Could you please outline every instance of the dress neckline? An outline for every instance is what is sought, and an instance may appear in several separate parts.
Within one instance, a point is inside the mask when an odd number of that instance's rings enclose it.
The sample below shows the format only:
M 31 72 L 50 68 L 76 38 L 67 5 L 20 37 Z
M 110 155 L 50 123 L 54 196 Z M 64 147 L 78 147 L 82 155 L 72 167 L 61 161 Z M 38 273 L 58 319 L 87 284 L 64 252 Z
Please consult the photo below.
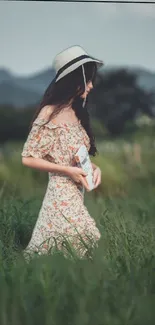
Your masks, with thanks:
M 80 124 L 80 121 L 79 120 L 75 122 L 67 122 L 69 121 L 64 122 L 60 122 L 56 123 L 55 120 L 51 120 L 53 121 L 49 121 L 49 123 L 59 126 L 59 125 L 62 126 L 60 125 L 67 126 L 75 126 Z
M 56 126 L 61 126 L 66 127 L 64 126 L 73 127 L 79 125 L 80 125 L 80 120 L 78 120 L 75 122 L 67 122 L 69 121 L 64 122 L 60 122 L 56 123 L 55 120 L 55 119 L 52 120 L 48 122 L 49 126 L 50 124 Z M 48 121 L 46 120 L 48 119 L 41 117 L 42 118 L 38 117 L 37 117 L 37 118 L 34 122 L 34 123 L 39 122 L 43 123 Z

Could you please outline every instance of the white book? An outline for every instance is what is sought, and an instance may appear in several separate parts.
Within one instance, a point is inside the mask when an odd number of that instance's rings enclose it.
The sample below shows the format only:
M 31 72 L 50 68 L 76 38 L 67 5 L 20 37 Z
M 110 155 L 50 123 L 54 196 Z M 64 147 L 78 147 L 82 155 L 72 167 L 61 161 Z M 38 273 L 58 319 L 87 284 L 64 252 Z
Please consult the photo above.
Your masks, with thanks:
M 87 174 L 86 178 L 89 188 L 90 191 L 94 189 L 93 174 L 93 170 L 91 161 L 89 155 L 88 151 L 85 145 L 82 145 L 78 150 L 75 156 L 75 160 L 76 160 L 78 166 L 82 168 Z

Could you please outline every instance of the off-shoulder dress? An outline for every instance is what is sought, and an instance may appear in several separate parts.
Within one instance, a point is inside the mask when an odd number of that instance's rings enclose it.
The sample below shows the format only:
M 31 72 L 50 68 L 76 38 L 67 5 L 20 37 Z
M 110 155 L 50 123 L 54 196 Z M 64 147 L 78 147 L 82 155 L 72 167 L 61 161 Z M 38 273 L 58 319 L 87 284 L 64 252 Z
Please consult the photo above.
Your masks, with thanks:
M 83 186 L 64 174 L 53 172 L 48 172 L 48 182 L 46 191 L 36 223 L 33 230 L 31 238 L 27 246 L 24 250 L 24 256 L 36 252 L 39 254 L 46 254 L 52 251 L 51 248 L 57 246 L 60 250 L 64 250 L 66 241 L 71 244 L 77 253 L 82 257 L 87 251 L 87 247 L 91 242 L 97 242 L 100 238 L 100 232 L 96 225 L 95 221 L 90 215 L 84 203 L 84 193 L 85 191 Z M 77 151 L 82 144 L 86 145 L 88 152 L 90 148 L 90 142 L 87 134 L 80 121 L 73 122 L 64 122 L 56 123 L 54 119 L 46 124 L 44 124 L 48 119 L 38 116 L 35 120 L 23 148 L 22 157 L 28 157 L 41 158 L 53 163 L 68 166 L 75 166 L 75 162 L 74 157 Z

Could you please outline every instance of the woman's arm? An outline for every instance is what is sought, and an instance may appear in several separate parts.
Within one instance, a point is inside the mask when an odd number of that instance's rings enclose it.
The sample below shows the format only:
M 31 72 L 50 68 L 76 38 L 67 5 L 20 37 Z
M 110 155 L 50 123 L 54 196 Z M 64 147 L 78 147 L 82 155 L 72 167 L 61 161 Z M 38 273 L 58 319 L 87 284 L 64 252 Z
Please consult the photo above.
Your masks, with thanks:
M 42 171 L 51 172 L 57 172 L 64 175 L 68 176 L 74 180 L 76 182 L 81 182 L 88 192 L 89 190 L 88 185 L 85 179 L 86 173 L 80 168 L 70 166 L 66 166 L 53 163 L 50 162 L 40 158 L 28 157 L 23 157 L 22 159 L 22 163 L 26 166 L 32 168 L 38 169 Z
M 40 158 L 28 157 L 23 157 L 22 160 L 23 165 L 24 165 L 31 168 L 37 169 L 42 171 L 51 172 L 57 172 L 65 174 L 67 174 L 68 168 L 68 166 L 61 165 L 49 162 L 49 161 Z

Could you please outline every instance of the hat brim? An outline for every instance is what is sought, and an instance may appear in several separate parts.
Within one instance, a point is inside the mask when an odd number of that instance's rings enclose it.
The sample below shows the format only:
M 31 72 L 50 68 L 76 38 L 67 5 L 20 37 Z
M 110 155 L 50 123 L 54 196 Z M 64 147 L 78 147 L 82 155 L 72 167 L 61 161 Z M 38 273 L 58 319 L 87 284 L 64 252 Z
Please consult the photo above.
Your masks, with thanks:
M 73 65 L 67 68 L 56 78 L 55 82 L 59 81 L 61 78 L 65 77 L 65 76 L 73 71 L 84 64 L 88 62 L 95 62 L 97 65 L 97 69 L 98 69 L 102 66 L 104 65 L 103 61 L 98 60 L 94 58 L 90 58 L 92 57 L 88 58 L 85 58 L 81 60 L 80 61 L 73 64 L 71 64 Z

